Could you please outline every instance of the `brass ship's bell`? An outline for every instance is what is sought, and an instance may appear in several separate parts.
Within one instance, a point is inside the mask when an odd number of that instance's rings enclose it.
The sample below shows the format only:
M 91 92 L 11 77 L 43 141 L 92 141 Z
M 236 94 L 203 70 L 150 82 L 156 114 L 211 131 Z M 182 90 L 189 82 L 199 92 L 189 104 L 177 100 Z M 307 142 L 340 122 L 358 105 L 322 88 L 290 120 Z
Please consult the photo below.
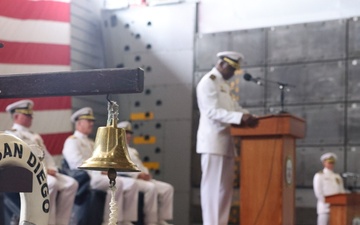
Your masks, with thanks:
M 113 118 L 110 125 L 103 127 L 98 128 L 95 141 L 94 150 L 92 157 L 88 159 L 79 167 L 80 169 L 93 170 L 108 171 L 109 169 L 113 169 L 119 172 L 141 172 L 138 168 L 131 160 L 128 151 L 125 137 L 126 133 L 124 128 L 117 128 L 117 120 Z

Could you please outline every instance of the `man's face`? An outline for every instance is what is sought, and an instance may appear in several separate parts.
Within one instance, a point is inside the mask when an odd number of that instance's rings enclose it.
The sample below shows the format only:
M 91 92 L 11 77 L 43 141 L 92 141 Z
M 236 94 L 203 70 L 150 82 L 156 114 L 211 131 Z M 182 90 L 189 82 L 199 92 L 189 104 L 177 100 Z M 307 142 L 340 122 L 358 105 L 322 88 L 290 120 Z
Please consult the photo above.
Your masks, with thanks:
M 30 128 L 32 124 L 32 119 L 33 119 L 32 115 L 19 113 L 16 113 L 14 116 L 14 122 L 28 128 Z
M 126 140 L 128 145 L 132 144 L 131 143 L 132 137 L 132 133 L 127 131 L 126 134 Z
M 227 80 L 231 78 L 234 74 L 236 69 L 231 66 L 227 63 L 226 62 L 222 62 L 220 65 L 220 72 L 225 80 Z
M 328 169 L 333 171 L 334 170 L 335 162 L 331 162 L 326 160 L 323 162 L 324 167 Z
M 91 133 L 93 129 L 94 123 L 94 121 L 92 120 L 82 119 L 77 121 L 77 130 L 86 135 L 92 134 Z

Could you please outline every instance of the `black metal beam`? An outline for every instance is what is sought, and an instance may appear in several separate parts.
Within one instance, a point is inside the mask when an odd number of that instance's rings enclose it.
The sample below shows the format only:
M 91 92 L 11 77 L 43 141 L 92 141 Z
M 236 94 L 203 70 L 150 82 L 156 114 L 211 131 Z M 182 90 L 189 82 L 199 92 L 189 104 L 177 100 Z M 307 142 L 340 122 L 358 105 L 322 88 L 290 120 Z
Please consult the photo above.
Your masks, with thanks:
M 139 93 L 143 91 L 144 83 L 144 72 L 141 68 L 133 69 L 123 69 L 114 68 L 110 69 L 98 69 L 92 70 L 70 71 L 62 72 L 40 73 L 0 75 L 0 98 L 13 98 L 36 97 L 59 96 L 95 95 L 106 94 Z

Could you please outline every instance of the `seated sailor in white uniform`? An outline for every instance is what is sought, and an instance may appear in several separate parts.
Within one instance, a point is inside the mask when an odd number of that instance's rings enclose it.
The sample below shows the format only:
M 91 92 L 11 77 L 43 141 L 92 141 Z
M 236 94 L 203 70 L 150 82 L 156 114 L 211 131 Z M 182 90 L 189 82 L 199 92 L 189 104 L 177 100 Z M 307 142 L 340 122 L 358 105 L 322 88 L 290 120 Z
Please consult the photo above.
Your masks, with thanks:
M 129 121 L 125 121 L 118 123 L 118 128 L 124 128 L 126 132 L 127 146 L 131 160 L 137 165 L 141 172 L 137 173 L 128 173 L 128 175 L 134 178 L 139 187 L 140 191 L 144 192 L 144 205 L 145 223 L 153 225 L 169 225 L 166 220 L 173 220 L 173 201 L 174 189 L 172 185 L 164 182 L 153 179 L 149 171 L 144 165 L 141 159 L 138 151 L 134 148 L 129 146 L 131 142 L 133 132 L 131 124 Z
M 74 202 L 78 187 L 77 181 L 71 177 L 58 172 L 58 169 L 53 158 L 47 149 L 40 135 L 30 130 L 33 119 L 33 109 L 34 103 L 30 100 L 21 100 L 11 104 L 6 107 L 6 111 L 10 113 L 13 120 L 13 124 L 12 128 L 9 132 L 18 137 L 28 144 L 32 148 L 37 146 L 44 151 L 44 164 L 47 174 L 47 180 L 49 191 L 50 202 L 49 221 L 49 225 L 68 225 L 69 223 Z M 34 154 L 38 154 L 35 151 Z

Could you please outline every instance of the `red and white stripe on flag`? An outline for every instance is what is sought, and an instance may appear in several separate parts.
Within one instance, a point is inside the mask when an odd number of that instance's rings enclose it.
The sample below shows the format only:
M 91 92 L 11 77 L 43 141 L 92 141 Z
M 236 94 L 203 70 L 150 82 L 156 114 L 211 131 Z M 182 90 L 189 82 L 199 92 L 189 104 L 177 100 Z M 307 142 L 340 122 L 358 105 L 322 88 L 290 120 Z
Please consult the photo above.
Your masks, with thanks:
M 70 71 L 70 0 L 0 0 L 0 42 L 4 44 L 4 47 L 0 49 L 0 75 L 4 75 L 26 73 L 65 71 Z M 64 141 L 72 132 L 72 126 L 70 121 L 71 111 L 71 97 L 60 97 L 28 98 L 34 100 L 34 116 L 32 130 L 41 134 L 49 151 L 54 155 L 61 154 Z M 4 111 L 7 105 L 20 99 L 0 99 L 0 130 L 5 130 L 11 128 L 12 124 L 11 117 Z

